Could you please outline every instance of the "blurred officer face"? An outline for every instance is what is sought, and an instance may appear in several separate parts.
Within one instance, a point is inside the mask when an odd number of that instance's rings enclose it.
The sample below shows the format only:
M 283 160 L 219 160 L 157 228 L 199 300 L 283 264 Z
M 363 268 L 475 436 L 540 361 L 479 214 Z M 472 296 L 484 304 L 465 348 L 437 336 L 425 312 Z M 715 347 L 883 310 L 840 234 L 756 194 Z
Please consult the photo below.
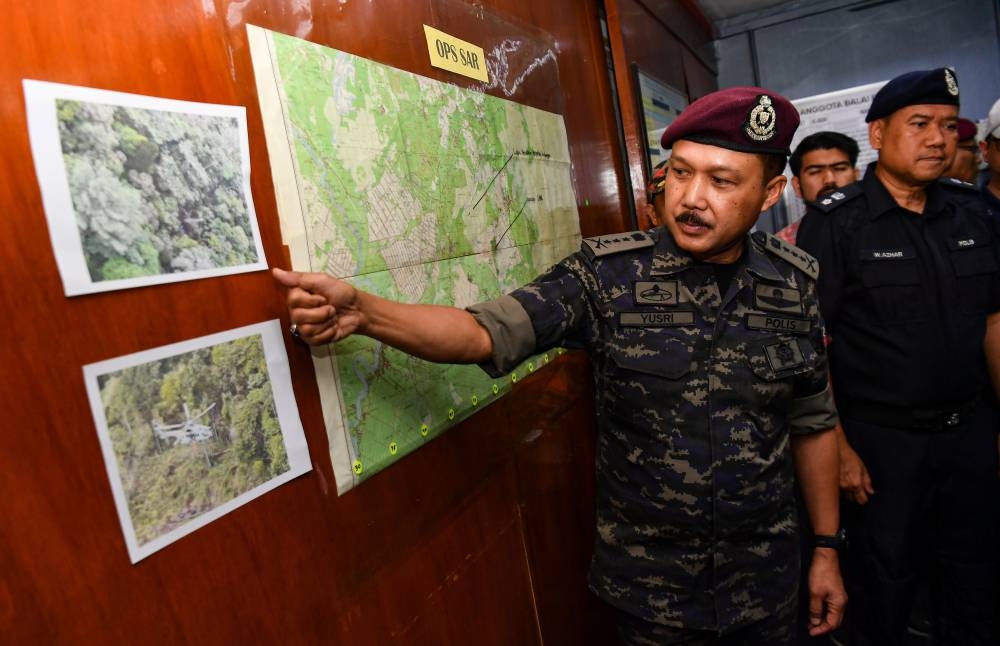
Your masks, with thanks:
M 857 169 L 853 166 L 847 153 L 836 148 L 813 150 L 803 155 L 800 175 L 792 177 L 792 186 L 797 196 L 808 202 L 814 202 L 821 195 L 855 182 L 858 178 Z
M 680 248 L 700 260 L 718 263 L 736 262 L 742 252 L 745 235 L 757 220 L 760 213 L 777 202 L 787 180 L 781 174 L 764 183 L 764 163 L 759 155 L 739 152 L 686 140 L 674 143 L 665 185 L 664 223 Z
M 990 136 L 980 143 L 983 159 L 989 168 L 993 177 L 1000 177 L 1000 139 Z
M 879 151 L 878 168 L 901 184 L 914 187 L 923 186 L 939 178 L 950 165 L 955 155 L 957 143 L 958 106 L 949 105 L 914 105 L 902 108 L 885 118 L 875 120 L 869 124 L 869 138 L 871 146 Z
M 955 157 L 951 165 L 944 171 L 944 176 L 953 178 L 970 183 L 974 182 L 978 173 L 980 161 L 979 147 L 974 138 L 958 141 Z

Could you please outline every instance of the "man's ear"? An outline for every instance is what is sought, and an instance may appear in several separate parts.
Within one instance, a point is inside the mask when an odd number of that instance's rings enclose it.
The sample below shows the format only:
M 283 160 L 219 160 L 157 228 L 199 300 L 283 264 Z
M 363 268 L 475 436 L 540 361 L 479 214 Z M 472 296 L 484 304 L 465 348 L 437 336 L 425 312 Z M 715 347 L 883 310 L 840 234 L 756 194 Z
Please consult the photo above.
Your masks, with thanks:
M 791 184 L 793 189 L 797 197 L 802 198 L 801 186 L 798 177 L 793 176 L 791 180 Z
M 765 199 L 760 211 L 765 211 L 773 206 L 778 202 L 787 183 L 787 177 L 783 174 L 779 174 L 768 182 L 765 187 Z
M 855 167 L 853 168 L 854 180 L 858 182 L 861 178 L 861 172 L 859 168 Z
M 878 119 L 868 124 L 868 128 L 869 142 L 871 147 L 876 150 L 880 150 L 882 146 L 885 124 L 885 119 Z

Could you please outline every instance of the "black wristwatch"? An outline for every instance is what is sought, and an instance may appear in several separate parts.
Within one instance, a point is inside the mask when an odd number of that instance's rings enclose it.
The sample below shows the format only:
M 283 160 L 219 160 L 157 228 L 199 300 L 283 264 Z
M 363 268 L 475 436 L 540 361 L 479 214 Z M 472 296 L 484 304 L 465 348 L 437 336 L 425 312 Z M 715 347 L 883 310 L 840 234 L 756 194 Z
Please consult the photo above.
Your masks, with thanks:
M 842 527 L 836 534 L 830 535 L 814 535 L 814 547 L 831 548 L 840 551 L 846 544 L 847 537 L 845 531 Z

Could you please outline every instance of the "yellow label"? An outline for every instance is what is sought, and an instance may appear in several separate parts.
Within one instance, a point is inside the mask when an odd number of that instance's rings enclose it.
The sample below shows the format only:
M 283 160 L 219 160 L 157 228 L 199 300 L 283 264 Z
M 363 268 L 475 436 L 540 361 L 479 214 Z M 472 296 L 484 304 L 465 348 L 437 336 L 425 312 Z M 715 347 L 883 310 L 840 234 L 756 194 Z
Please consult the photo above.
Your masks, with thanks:
M 430 59 L 432 66 L 447 70 L 458 74 L 484 82 L 488 82 L 488 77 L 483 49 L 477 46 L 449 35 L 431 27 L 424 25 Z

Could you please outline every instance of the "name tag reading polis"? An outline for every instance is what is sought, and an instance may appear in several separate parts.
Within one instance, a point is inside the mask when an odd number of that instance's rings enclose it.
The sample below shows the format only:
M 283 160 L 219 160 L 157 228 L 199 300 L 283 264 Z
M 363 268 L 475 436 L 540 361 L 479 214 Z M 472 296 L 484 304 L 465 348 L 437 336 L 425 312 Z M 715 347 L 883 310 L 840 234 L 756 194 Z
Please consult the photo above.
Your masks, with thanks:
M 423 25 L 427 42 L 430 61 L 433 66 L 484 82 L 488 82 L 488 75 L 484 52 L 482 48 L 447 34 L 427 25 Z
M 769 315 L 763 314 L 751 313 L 746 315 L 746 326 L 751 329 L 781 332 L 799 334 L 807 334 L 810 330 L 810 320 L 806 319 Z

